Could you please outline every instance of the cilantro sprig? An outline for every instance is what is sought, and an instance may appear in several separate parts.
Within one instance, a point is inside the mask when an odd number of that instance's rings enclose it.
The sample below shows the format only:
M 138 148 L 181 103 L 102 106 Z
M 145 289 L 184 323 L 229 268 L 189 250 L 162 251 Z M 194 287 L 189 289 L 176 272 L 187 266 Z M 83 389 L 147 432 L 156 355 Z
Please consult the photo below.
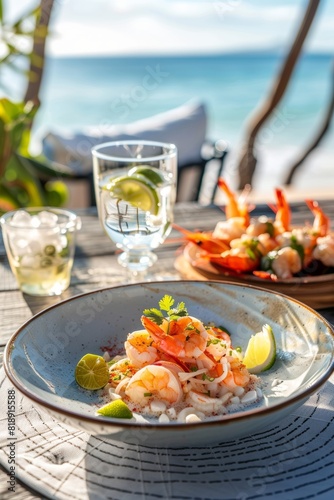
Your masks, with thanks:
M 178 318 L 187 316 L 188 312 L 184 302 L 178 303 L 174 308 L 175 301 L 172 296 L 168 295 L 164 295 L 158 304 L 160 309 L 155 308 L 145 309 L 142 314 L 147 317 L 152 321 L 158 325 L 161 325 L 166 318 L 169 321 L 177 320 Z

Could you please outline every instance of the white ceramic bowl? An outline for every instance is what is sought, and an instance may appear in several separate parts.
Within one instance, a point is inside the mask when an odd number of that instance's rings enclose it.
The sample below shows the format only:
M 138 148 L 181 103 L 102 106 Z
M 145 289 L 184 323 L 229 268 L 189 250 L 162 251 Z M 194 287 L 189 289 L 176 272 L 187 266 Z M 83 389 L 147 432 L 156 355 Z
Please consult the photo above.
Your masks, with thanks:
M 41 312 L 24 324 L 13 336 L 7 344 L 4 363 L 6 372 L 15 387 L 34 402 L 59 420 L 93 434 L 101 434 L 120 441 L 148 446 L 179 447 L 190 445 L 200 445 L 229 440 L 253 433 L 282 419 L 300 405 L 325 382 L 333 370 L 334 334 L 329 324 L 316 312 L 299 302 L 284 295 L 251 286 L 221 282 L 181 281 L 177 282 L 143 283 L 99 290 L 68 299 Z M 223 419 L 189 424 L 150 424 L 103 417 L 95 415 L 96 406 L 102 403 L 100 391 L 86 391 L 78 386 L 74 379 L 74 370 L 77 362 L 86 353 L 102 353 L 103 348 L 107 346 L 115 352 L 122 350 L 126 334 L 141 327 L 140 317 L 146 307 L 156 307 L 164 294 L 172 295 L 177 302 L 184 301 L 190 314 L 206 322 L 211 321 L 226 326 L 232 335 L 232 342 L 245 348 L 251 335 L 260 330 L 264 323 L 269 323 L 273 328 L 277 342 L 278 354 L 274 367 L 261 375 L 264 386 L 264 398 L 260 405 L 251 406 L 246 410 L 224 416 Z M 272 384 L 275 379 L 282 381 L 278 386 Z

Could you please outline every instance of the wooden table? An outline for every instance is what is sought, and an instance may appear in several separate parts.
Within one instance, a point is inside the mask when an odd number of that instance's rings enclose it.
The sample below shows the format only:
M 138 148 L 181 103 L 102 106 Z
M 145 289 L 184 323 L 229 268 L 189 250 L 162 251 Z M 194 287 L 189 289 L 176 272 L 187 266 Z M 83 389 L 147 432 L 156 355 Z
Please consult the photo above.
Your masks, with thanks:
M 117 264 L 117 249 L 104 233 L 97 218 L 96 212 L 93 208 L 83 212 L 78 211 L 82 219 L 82 230 L 78 233 L 77 246 L 70 288 L 60 296 L 48 298 L 23 295 L 19 290 L 14 277 L 10 270 L 1 237 L 0 239 L 0 367 L 2 364 L 2 356 L 5 344 L 18 327 L 36 313 L 48 306 L 74 295 L 90 291 L 98 288 L 116 285 L 127 281 L 126 271 Z M 175 215 L 175 220 L 177 224 L 189 229 L 210 230 L 220 220 L 224 218 L 224 213 L 217 207 L 203 207 L 197 204 L 177 204 Z M 173 231 L 167 241 L 157 251 L 159 259 L 151 270 L 151 274 L 158 279 L 181 279 L 180 275 L 174 266 L 175 259 L 180 253 L 181 238 L 179 233 Z M 3 500 L 10 499 L 25 499 L 42 498 L 41 496 L 18 482 L 15 495 L 8 493 L 6 483 L 8 476 L 4 469 L 0 469 L 1 484 L 0 489 L 0 496 Z M 293 208 L 293 219 L 296 224 L 301 224 L 312 218 L 308 209 L 303 203 L 294 203 Z M 329 200 L 321 202 L 323 209 L 334 219 L 334 201 Z M 334 325 L 334 307 L 320 311 Z M 257 206 L 252 215 L 256 216 L 270 211 L 267 206 Z

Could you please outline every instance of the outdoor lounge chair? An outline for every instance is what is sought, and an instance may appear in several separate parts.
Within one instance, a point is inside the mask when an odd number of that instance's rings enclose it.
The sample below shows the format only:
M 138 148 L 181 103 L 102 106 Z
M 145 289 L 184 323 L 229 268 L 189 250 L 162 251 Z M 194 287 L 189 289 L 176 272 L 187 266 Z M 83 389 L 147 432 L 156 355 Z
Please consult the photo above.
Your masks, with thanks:
M 224 159 L 227 153 L 227 146 L 225 141 L 220 140 L 215 142 L 207 140 L 207 116 L 204 104 L 190 103 L 167 112 L 156 115 L 152 117 L 125 125 L 96 127 L 87 129 L 78 133 L 67 134 L 56 132 L 50 132 L 43 138 L 43 154 L 51 162 L 61 165 L 65 165 L 73 174 L 73 179 L 84 180 L 89 184 L 89 196 L 88 205 L 95 205 L 95 200 L 93 182 L 91 149 L 94 145 L 112 141 L 137 139 L 173 143 L 178 147 L 178 182 L 177 201 L 199 201 L 205 204 L 213 203 L 218 177 L 222 172 Z

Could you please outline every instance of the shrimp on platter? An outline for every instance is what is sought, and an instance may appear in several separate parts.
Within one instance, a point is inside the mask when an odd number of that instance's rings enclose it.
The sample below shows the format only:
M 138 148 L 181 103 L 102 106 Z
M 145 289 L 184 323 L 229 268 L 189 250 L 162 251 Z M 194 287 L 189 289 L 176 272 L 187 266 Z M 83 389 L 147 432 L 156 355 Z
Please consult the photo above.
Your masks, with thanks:
M 292 278 L 294 275 L 302 270 L 302 259 L 299 252 L 295 249 L 289 246 L 287 246 L 275 251 L 269 252 L 266 257 L 266 264 L 262 264 L 267 271 L 271 270 L 276 279 L 285 279 Z
M 232 191 L 224 179 L 221 176 L 218 180 L 218 186 L 225 194 L 227 198 L 227 203 L 225 207 L 226 218 L 229 219 L 237 217 L 238 218 L 242 218 L 244 222 L 244 226 L 247 227 L 250 221 L 250 217 L 249 212 L 250 208 L 246 201 L 248 195 L 250 191 L 250 186 L 246 187 L 239 197 Z
M 260 216 L 249 220 L 245 214 L 249 212 L 244 201 L 240 201 L 223 179 L 219 179 L 218 184 L 228 197 L 228 203 L 226 207 L 226 214 L 227 220 L 218 222 L 212 234 L 213 238 L 218 238 L 228 243 L 229 248 L 219 253 L 208 251 L 198 255 L 198 261 L 194 261 L 195 265 L 199 265 L 203 259 L 226 270 L 237 273 L 252 274 L 260 278 L 275 281 L 279 279 L 289 279 L 296 276 L 322 274 L 326 271 L 325 267 L 333 268 L 332 247 L 333 236 L 328 237 L 330 228 L 330 219 L 315 200 L 304 200 L 314 216 L 313 224 L 296 227 L 291 225 L 291 209 L 284 192 L 280 187 L 275 189 L 276 204 L 270 206 L 275 213 L 275 217 Z M 317 261 L 323 264 L 316 266 Z
M 279 234 L 285 231 L 289 231 L 291 222 L 291 209 L 283 190 L 280 188 L 275 188 L 275 194 L 277 203 L 276 206 L 270 206 L 276 214 L 274 224 L 275 234 Z
M 317 245 L 313 251 L 313 257 L 321 262 L 326 266 L 330 267 L 334 267 L 334 233 L 331 233 L 317 239 Z
M 223 240 L 213 236 L 213 233 L 196 231 L 194 232 L 190 231 L 175 224 L 173 224 L 173 228 L 179 231 L 184 235 L 186 240 L 198 246 L 202 250 L 206 251 L 210 253 L 219 253 L 229 249 L 228 243 Z
M 246 231 L 245 220 L 241 217 L 234 217 L 226 220 L 219 221 L 216 225 L 212 234 L 213 240 L 218 240 L 223 242 L 227 245 L 233 240 L 242 236 Z M 212 250 L 209 251 L 212 253 L 219 253 Z M 222 250 L 223 251 L 229 249 L 229 245 L 228 247 Z
M 257 238 L 252 238 L 245 234 L 240 238 L 230 241 L 230 250 L 224 252 L 218 255 L 211 254 L 203 255 L 203 258 L 209 259 L 213 263 L 217 264 L 220 266 L 235 272 L 250 272 L 259 268 L 262 254 L 260 250 L 259 241 Z
M 305 200 L 308 207 L 312 212 L 315 216 L 312 228 L 312 233 L 313 235 L 322 237 L 326 236 L 329 230 L 330 225 L 330 221 L 329 217 L 325 214 L 319 205 L 315 200 Z
M 243 191 L 239 197 L 230 188 L 224 179 L 221 176 L 218 180 L 218 186 L 224 193 L 227 197 L 227 202 L 225 206 L 225 210 L 226 220 L 220 221 L 217 223 L 212 234 L 213 238 L 221 240 L 228 244 L 232 240 L 239 237 L 245 233 L 250 221 L 250 217 L 249 213 L 252 207 L 246 202 L 247 196 L 250 190 L 249 186 Z M 210 253 L 219 253 L 211 250 Z

